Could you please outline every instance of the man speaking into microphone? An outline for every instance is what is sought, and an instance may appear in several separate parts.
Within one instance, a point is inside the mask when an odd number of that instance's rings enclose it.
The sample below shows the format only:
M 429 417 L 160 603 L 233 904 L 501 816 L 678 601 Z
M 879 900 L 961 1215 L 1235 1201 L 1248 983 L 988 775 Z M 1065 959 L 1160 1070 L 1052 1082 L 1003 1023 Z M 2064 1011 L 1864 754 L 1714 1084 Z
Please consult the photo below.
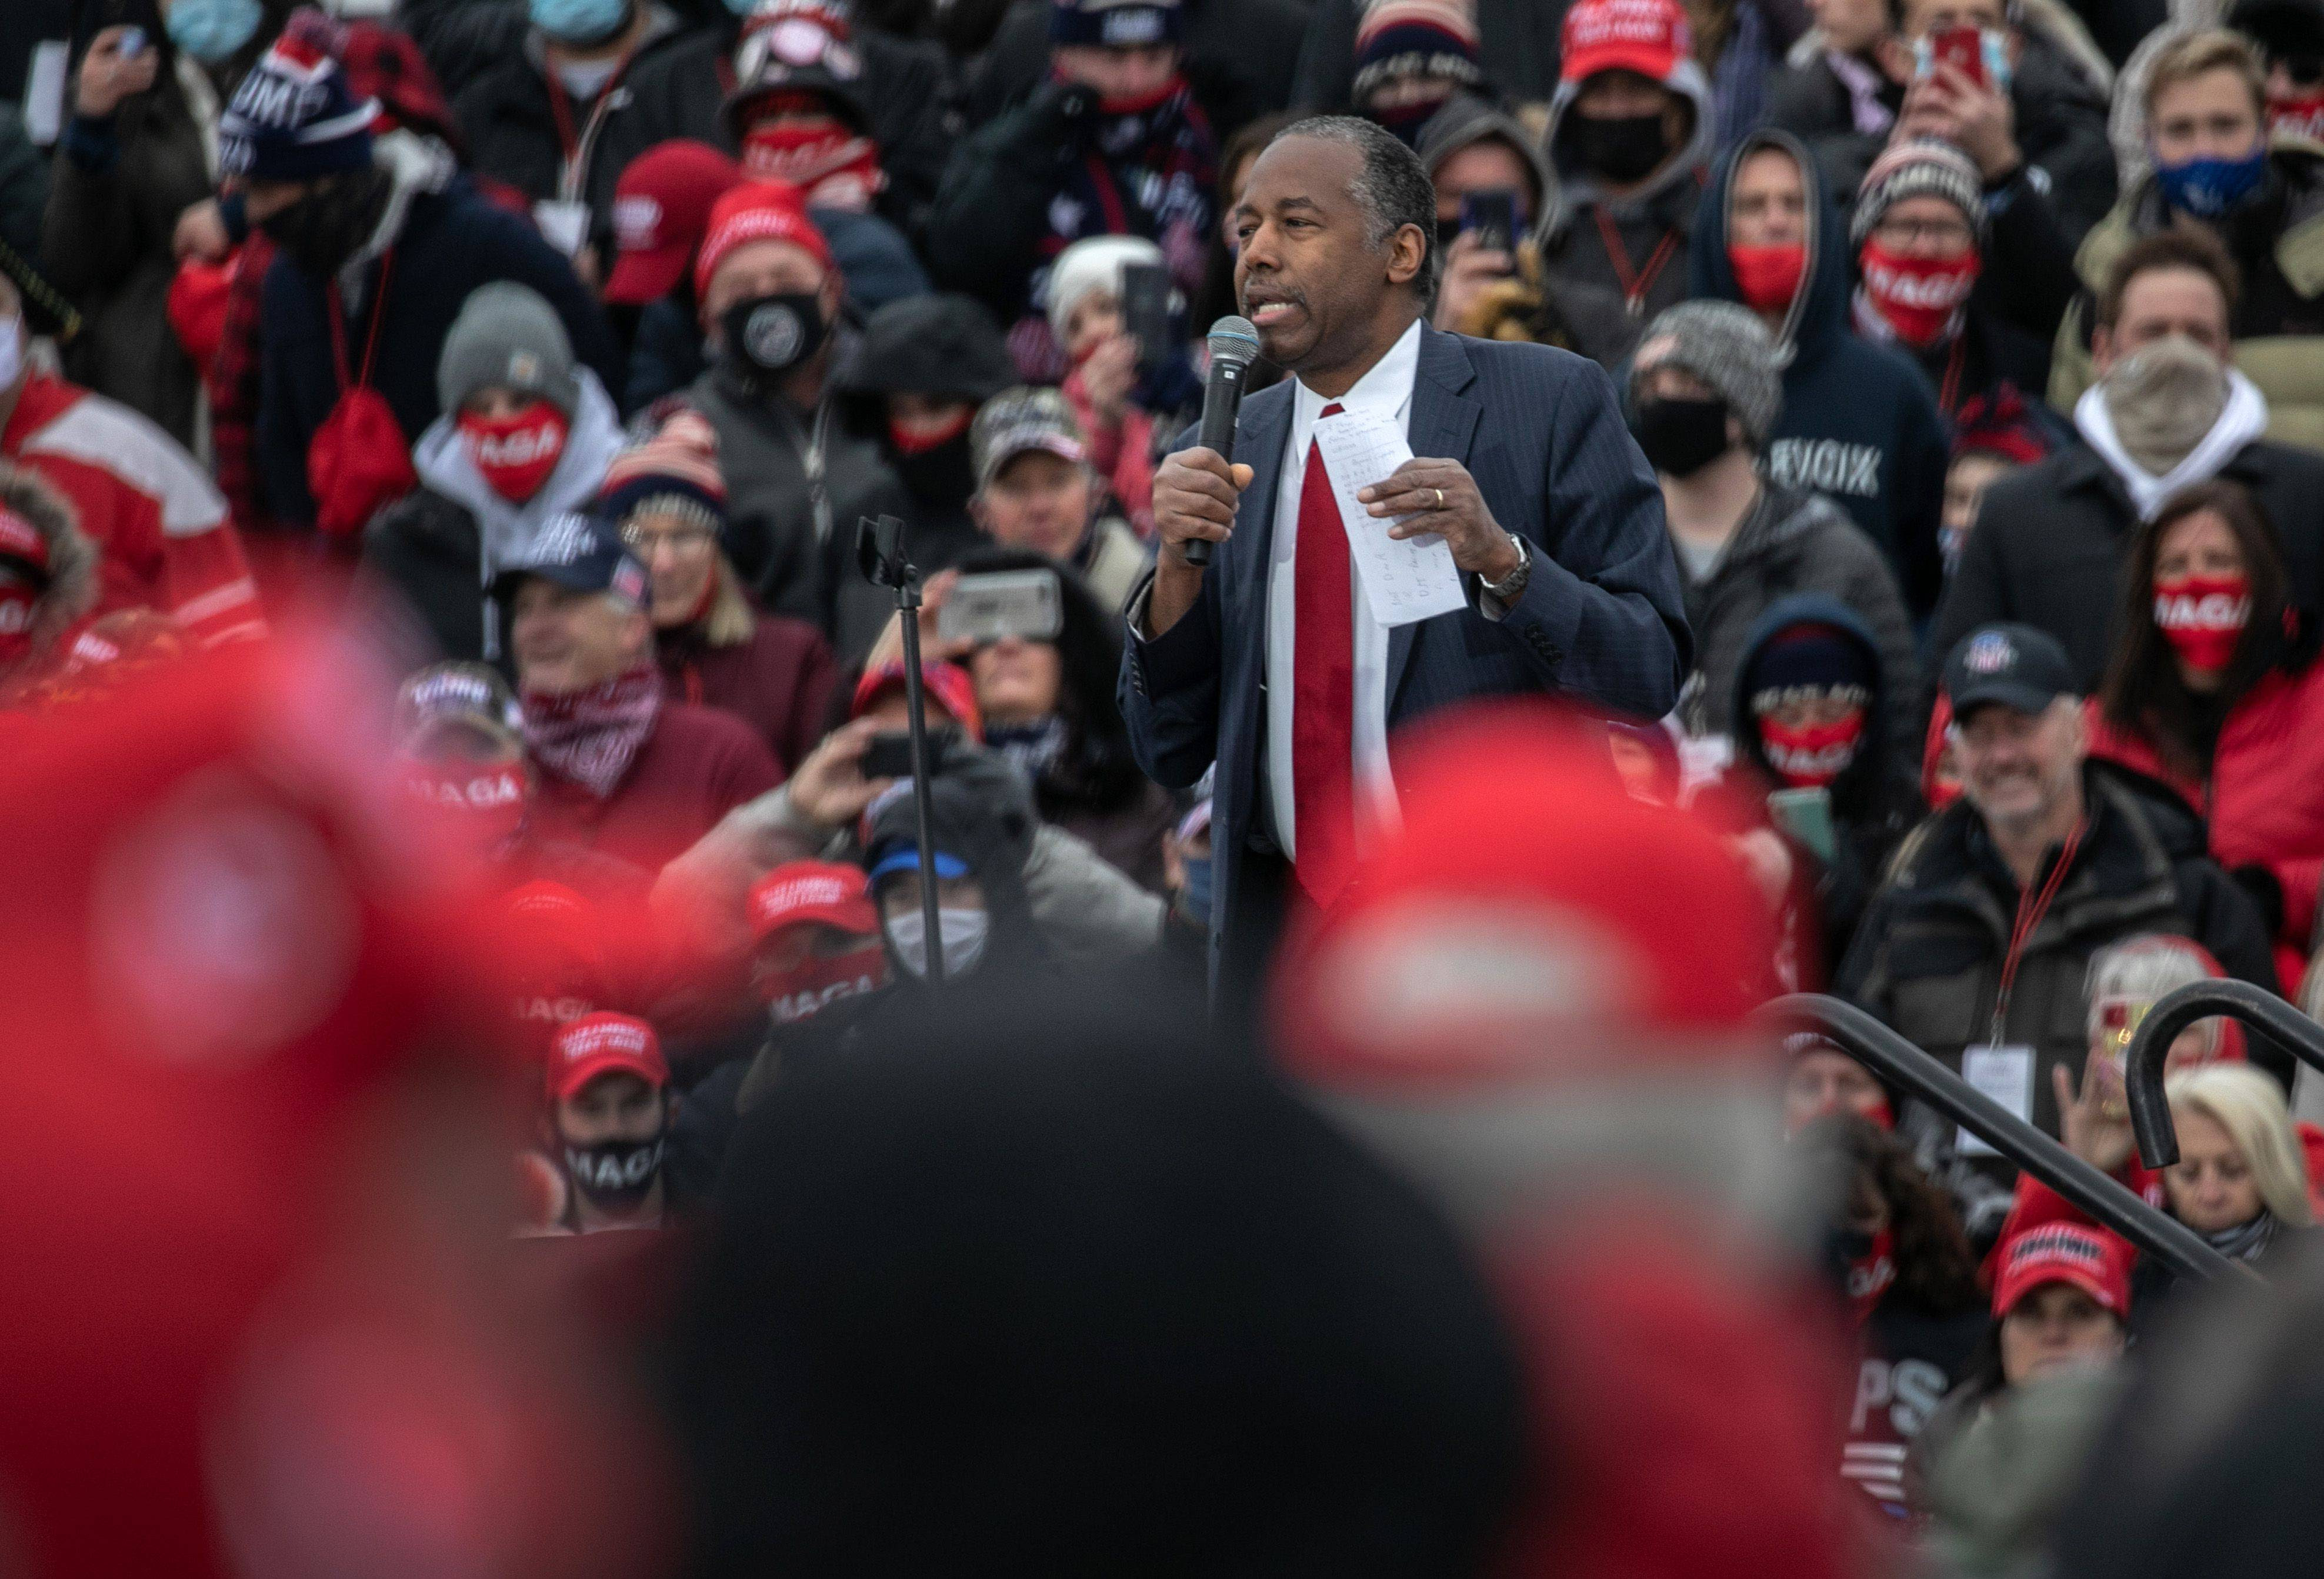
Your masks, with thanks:
M 1326 115 L 1292 125 L 1260 153 L 1229 222 L 1239 239 L 1237 293 L 1267 358 L 1296 375 L 1251 397 L 1240 412 L 1232 465 L 1211 448 L 1182 448 L 1157 468 L 1152 499 L 1163 545 L 1150 577 L 1131 596 L 1120 697 L 1140 765 L 1165 786 L 1192 785 L 1213 762 L 1212 974 L 1224 1002 L 1236 1006 L 1261 965 L 1293 892 L 1329 906 L 1355 869 L 1365 822 L 1393 810 L 1389 732 L 1436 709 L 1480 697 L 1546 692 L 1637 718 L 1668 713 L 1691 660 L 1681 586 L 1654 474 L 1628 434 L 1611 382 L 1594 363 L 1549 347 L 1449 336 L 1427 326 L 1435 287 L 1434 189 L 1415 153 L 1371 122 Z M 1427 548 L 1436 558 L 1410 575 L 1440 574 L 1451 611 L 1389 623 L 1365 566 L 1405 562 L 1351 536 L 1375 530 L 1403 553 Z M 1335 420 L 1408 447 L 1411 457 L 1342 503 L 1317 429 Z M 1188 563 L 1188 543 L 1213 544 L 1207 565 Z M 1440 535 L 1452 564 L 1423 540 Z

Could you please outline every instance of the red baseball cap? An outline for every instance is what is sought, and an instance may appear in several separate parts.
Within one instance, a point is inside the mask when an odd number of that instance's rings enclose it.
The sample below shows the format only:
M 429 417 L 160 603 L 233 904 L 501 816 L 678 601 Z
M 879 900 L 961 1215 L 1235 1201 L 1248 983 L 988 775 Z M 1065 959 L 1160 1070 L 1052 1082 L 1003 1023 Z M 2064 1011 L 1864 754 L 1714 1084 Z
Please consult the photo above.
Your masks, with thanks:
M 607 303 L 641 306 L 668 294 L 685 275 L 708 230 L 712 211 L 718 199 L 743 180 L 738 163 L 721 151 L 698 140 L 671 139 L 646 150 L 623 170 L 615 189 L 613 219 L 618 253 L 604 294 Z
M 656 1033 L 648 1022 L 631 1016 L 606 1011 L 584 1016 L 565 1026 L 552 1040 L 549 1067 L 549 1094 L 557 1101 L 573 1096 L 599 1075 L 616 1071 L 634 1074 L 657 1086 L 667 1086 L 671 1076 Z
M 1562 30 L 1561 82 L 1578 83 L 1595 74 L 1610 69 L 1628 69 L 1661 83 L 1672 78 L 1681 61 L 1691 60 L 1692 40 L 1685 14 L 1674 0 L 1579 0 L 1567 13 Z
M 2126 1320 L 2131 1300 L 2130 1277 L 2133 1251 L 2125 1241 L 2109 1232 L 2080 1223 L 2050 1223 L 2019 1233 L 2004 1242 L 1995 1252 L 1998 1267 L 1992 1308 L 1996 1318 L 2006 1316 L 2029 1292 L 2052 1282 L 2065 1282 L 2081 1289 L 2102 1307 Z
M 695 263 L 695 286 L 697 299 L 707 299 L 709 285 L 720 263 L 738 247 L 758 241 L 781 241 L 807 252 L 827 273 L 835 264 L 826 240 L 807 215 L 800 189 L 785 183 L 751 180 L 723 192 L 710 208 L 706 233 Z
M 860 866 L 810 861 L 796 861 L 776 867 L 751 889 L 748 900 L 748 914 L 754 938 L 762 941 L 778 931 L 805 923 L 821 923 L 862 937 L 879 932 L 879 917 L 870 897 L 867 876 Z
M 973 740 L 982 743 L 982 720 L 973 682 L 964 669 L 947 660 L 924 662 L 921 674 L 928 698 L 943 708 Z M 890 691 L 904 688 L 907 680 L 903 663 L 892 660 L 866 669 L 856 687 L 850 709 L 851 719 L 862 716 Z
M 1772 1063 L 1773 1045 L 1748 1030 L 1750 1009 L 1773 992 L 1774 933 L 1766 905 L 1709 817 L 1632 798 L 1617 773 L 1600 725 L 1554 703 L 1488 705 L 1452 710 L 1411 733 L 1397 762 L 1402 826 L 1384 833 L 1336 904 L 1294 929 L 1276 983 L 1276 1023 L 1300 1071 L 1320 1078 L 1429 1086 L 1494 1081 L 1529 1072 L 1569 1071 L 1577 1081 L 1663 1060 L 1702 1066 L 1755 1050 Z

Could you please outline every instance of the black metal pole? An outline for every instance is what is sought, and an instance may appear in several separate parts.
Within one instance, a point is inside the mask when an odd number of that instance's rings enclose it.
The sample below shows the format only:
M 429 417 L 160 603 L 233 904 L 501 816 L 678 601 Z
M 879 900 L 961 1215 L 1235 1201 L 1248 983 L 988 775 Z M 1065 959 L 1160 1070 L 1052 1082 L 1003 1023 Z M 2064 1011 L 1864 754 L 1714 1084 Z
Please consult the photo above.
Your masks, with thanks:
M 923 602 L 917 568 L 903 563 L 899 568 L 894 587 L 903 645 L 908 710 L 908 725 L 918 845 L 918 873 L 921 891 L 927 982 L 941 986 L 945 976 L 932 827 L 932 806 L 922 677 L 918 615 Z M 900 544 L 900 523 L 893 539 Z
M 1828 995 L 1801 993 L 1773 1000 L 1759 1013 L 1778 1022 L 1807 1023 L 1840 1047 L 1848 1055 L 1994 1147 L 2002 1156 L 2045 1183 L 2101 1225 L 2159 1259 L 2178 1275 L 2207 1281 L 2232 1270 L 2249 1274 L 2249 1268 L 2227 1260 L 2183 1224 L 2152 1207 L 2130 1191 L 1973 1087 L 1941 1062 L 1858 1007 Z
M 2164 995 L 2153 1004 L 2135 1032 L 2125 1057 L 2125 1085 L 2133 1129 L 2144 1165 L 2159 1170 L 2178 1161 L 2179 1149 L 2164 1089 L 2164 1067 L 2169 1049 L 2180 1033 L 2199 1020 L 2215 1017 L 2232 1017 L 2264 1033 L 2309 1066 L 2324 1073 L 2324 1028 L 2276 995 L 2249 983 L 2229 978 L 2190 983 Z

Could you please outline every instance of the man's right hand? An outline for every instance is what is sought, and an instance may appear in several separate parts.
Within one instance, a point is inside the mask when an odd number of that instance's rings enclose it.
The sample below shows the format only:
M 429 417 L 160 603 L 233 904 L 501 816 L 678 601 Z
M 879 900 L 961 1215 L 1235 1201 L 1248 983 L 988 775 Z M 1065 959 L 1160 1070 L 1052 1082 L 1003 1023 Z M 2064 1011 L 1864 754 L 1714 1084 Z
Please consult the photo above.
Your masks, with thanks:
M 1508 252 L 1476 245 L 1476 233 L 1463 230 L 1446 251 L 1442 284 L 1433 322 L 1435 328 L 1447 332 L 1467 332 L 1462 329 L 1483 292 L 1515 273 L 1515 259 Z
M 1240 494 L 1254 475 L 1250 465 L 1230 464 L 1213 449 L 1199 447 L 1167 456 L 1154 476 L 1153 496 L 1154 516 L 1163 542 L 1148 609 L 1146 636 L 1159 636 L 1185 614 L 1200 593 L 1203 570 L 1185 562 L 1185 544 L 1195 540 L 1223 543 L 1231 535 Z
M 123 56 L 120 47 L 132 29 L 126 25 L 115 25 L 98 32 L 80 62 L 75 107 L 79 115 L 99 121 L 113 115 L 125 97 L 152 87 L 158 69 L 158 55 L 150 39 L 135 56 Z
M 875 720 L 865 718 L 853 720 L 831 733 L 801 763 L 788 783 L 792 807 L 803 818 L 821 827 L 837 829 L 861 816 L 875 797 L 895 780 L 866 778 L 861 770 L 862 758 L 881 726 Z

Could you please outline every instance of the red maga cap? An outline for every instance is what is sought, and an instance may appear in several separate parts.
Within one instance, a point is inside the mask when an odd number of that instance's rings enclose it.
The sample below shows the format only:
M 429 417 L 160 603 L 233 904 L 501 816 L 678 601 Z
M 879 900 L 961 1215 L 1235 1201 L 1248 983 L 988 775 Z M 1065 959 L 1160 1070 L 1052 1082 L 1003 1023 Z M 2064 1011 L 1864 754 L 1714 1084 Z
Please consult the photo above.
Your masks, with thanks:
M 805 923 L 824 923 L 862 937 L 879 932 L 878 915 L 870 897 L 867 877 L 859 866 L 799 860 L 778 867 L 753 886 L 748 899 L 748 913 L 754 937 L 761 941 L 779 930 Z
M 1672 0 L 1581 0 L 1567 12 L 1562 31 L 1562 80 L 1573 84 L 1609 69 L 1628 69 L 1660 83 L 1673 76 L 1680 61 L 1692 58 L 1691 32 L 1683 9 Z
M 2127 1318 L 2131 1297 L 2130 1278 L 2133 1251 L 2126 1242 L 2109 1232 L 2080 1223 L 2051 1223 L 2020 1233 L 2004 1242 L 1996 1252 L 1999 1269 L 1995 1284 L 1993 1312 L 1997 1317 L 2006 1316 L 2025 1296 L 2043 1285 L 2061 1281 L 2080 1288 L 2103 1307 L 2121 1318 Z
M 549 1087 L 550 1098 L 562 1101 L 574 1095 L 598 1076 L 611 1072 L 631 1072 L 656 1086 L 666 1086 L 671 1077 L 655 1030 L 644 1020 L 614 1012 L 597 1012 L 572 1021 L 558 1032 L 552 1042 L 549 1068 Z

